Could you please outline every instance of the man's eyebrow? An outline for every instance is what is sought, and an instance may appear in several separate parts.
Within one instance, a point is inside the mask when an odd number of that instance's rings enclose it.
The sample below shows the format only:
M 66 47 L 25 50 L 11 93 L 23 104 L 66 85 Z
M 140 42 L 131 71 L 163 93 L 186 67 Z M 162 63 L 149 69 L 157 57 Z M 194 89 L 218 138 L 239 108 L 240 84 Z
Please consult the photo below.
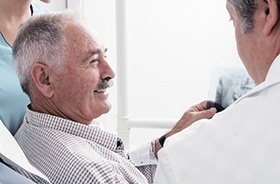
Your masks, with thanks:
M 95 55 L 101 52 L 101 49 L 95 49 L 97 50 L 89 51 L 90 56 L 91 55 Z
M 82 60 L 83 63 L 86 63 L 89 59 L 95 55 L 96 55 L 102 51 L 99 49 L 95 49 L 97 50 L 91 50 L 87 52 L 85 56 Z
M 101 51 L 101 49 L 98 49 L 94 50 L 88 51 L 85 59 L 83 59 L 83 62 L 85 62 L 91 57 L 100 53 Z M 104 53 L 107 52 L 108 49 L 106 47 L 104 50 Z
M 92 55 L 99 54 L 101 51 L 101 49 L 97 49 L 93 51 L 89 51 L 90 55 Z M 107 52 L 108 49 L 106 48 L 104 48 L 104 53 Z
M 97 49 L 95 50 L 91 50 L 87 52 L 85 60 L 89 59 L 90 58 L 95 55 L 98 55 L 101 51 L 101 49 Z

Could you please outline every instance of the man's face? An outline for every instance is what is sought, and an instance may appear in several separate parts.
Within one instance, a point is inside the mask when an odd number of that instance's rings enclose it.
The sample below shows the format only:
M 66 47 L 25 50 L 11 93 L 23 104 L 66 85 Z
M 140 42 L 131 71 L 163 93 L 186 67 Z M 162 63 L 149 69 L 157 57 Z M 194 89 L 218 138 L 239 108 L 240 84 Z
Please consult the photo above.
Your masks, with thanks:
M 103 79 L 113 78 L 115 74 L 107 63 L 105 54 L 106 50 L 103 46 L 82 27 L 78 25 L 73 24 L 66 27 L 66 32 L 68 44 L 68 54 L 66 58 L 66 66 L 54 75 L 55 88 L 54 91 L 53 102 L 60 113 L 60 116 L 69 119 L 86 124 L 89 124 L 94 119 L 109 111 L 111 107 L 106 90 L 99 86 L 101 85 Z

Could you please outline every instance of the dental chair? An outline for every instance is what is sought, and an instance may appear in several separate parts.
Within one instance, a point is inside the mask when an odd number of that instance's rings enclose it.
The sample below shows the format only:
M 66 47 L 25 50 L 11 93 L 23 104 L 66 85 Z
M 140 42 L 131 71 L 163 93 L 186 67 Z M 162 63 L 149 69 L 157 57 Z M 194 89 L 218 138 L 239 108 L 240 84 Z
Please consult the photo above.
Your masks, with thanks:
M 36 184 L 31 180 L 24 176 L 27 176 L 33 178 L 34 178 L 39 181 L 43 181 L 39 183 L 50 183 L 46 176 L 44 175 L 31 165 L 28 161 L 20 147 L 12 135 L 9 131 L 4 125 L 0 119 L 0 183 L 3 184 Z M 18 174 L 21 173 L 23 174 Z

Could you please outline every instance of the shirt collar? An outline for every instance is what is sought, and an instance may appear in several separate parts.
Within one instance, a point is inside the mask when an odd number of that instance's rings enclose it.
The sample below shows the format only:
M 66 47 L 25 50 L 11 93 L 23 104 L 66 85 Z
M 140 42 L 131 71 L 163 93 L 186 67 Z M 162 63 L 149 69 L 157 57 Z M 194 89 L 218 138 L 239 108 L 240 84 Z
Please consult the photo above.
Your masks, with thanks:
M 48 114 L 41 113 L 30 110 L 29 106 L 28 105 L 26 112 L 26 116 L 25 118 L 27 123 L 32 125 L 35 126 L 47 128 L 59 131 L 80 137 L 92 141 L 113 151 L 117 151 L 125 149 L 122 140 L 115 135 L 109 132 L 102 130 L 99 126 L 91 124 L 92 125 L 87 125 L 59 117 Z
M 270 67 L 266 77 L 265 81 L 278 81 L 280 80 L 279 76 L 280 70 L 280 55 L 278 55 L 273 62 Z
M 256 93 L 268 87 L 278 83 L 280 82 L 279 74 L 280 72 L 280 55 L 278 55 L 273 62 L 270 67 L 264 82 L 263 82 L 258 85 L 241 97 L 234 102 L 233 104 L 238 104 L 242 99 L 255 94 Z

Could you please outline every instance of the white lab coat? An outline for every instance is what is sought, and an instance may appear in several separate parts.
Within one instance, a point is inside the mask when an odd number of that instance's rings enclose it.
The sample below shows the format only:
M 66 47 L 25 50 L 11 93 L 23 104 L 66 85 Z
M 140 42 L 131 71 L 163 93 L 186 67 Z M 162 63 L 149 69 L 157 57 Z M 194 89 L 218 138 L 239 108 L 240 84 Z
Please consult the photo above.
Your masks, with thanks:
M 210 120 L 202 120 L 196 123 L 179 133 L 167 139 L 164 148 L 159 151 L 159 162 L 155 178 L 155 184 L 183 184 L 187 183 L 196 184 L 207 184 L 248 183 L 252 184 L 261 183 L 280 183 L 280 110 L 279 106 L 280 102 L 280 57 L 278 56 L 271 66 L 265 81 L 253 89 L 222 112 L 217 114 Z

